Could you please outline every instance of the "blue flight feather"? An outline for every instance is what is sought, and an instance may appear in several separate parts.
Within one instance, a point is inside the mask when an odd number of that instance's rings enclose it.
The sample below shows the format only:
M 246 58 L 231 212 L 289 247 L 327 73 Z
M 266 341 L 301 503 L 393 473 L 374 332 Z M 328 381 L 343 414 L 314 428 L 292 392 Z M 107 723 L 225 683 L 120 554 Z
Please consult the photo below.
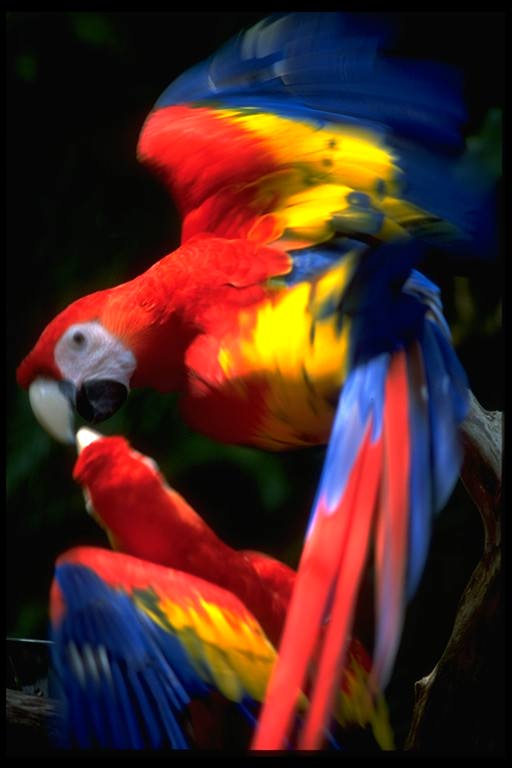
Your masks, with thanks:
M 404 291 L 413 295 L 420 299 L 427 307 L 437 325 L 444 333 L 448 339 L 451 339 L 451 333 L 447 322 L 443 314 L 443 308 L 440 296 L 440 289 L 430 280 L 424 275 L 416 270 L 411 270 L 410 274 L 404 286 Z
M 391 44 L 391 25 L 383 20 L 359 15 L 328 13 L 298 13 L 269 17 L 232 40 L 211 57 L 183 74 L 168 87 L 156 103 L 156 108 L 177 104 L 208 100 L 228 105 L 252 106 L 284 114 L 308 116 L 328 123 L 337 120 L 376 127 L 380 124 L 397 129 L 405 136 L 429 144 L 460 147 L 460 124 L 465 118 L 458 78 L 452 69 L 428 62 L 414 63 L 384 58 L 380 52 Z
M 409 387 L 409 419 L 411 439 L 410 444 L 411 451 L 410 480 L 410 505 L 408 541 L 408 558 L 406 574 L 406 599 L 410 600 L 414 595 L 420 580 L 428 553 L 430 544 L 432 519 L 432 489 L 430 449 L 430 431 L 427 396 L 427 387 L 422 356 L 418 346 L 416 354 L 412 353 L 407 356 Z
M 168 86 L 155 105 L 155 109 L 182 104 L 208 106 L 215 108 L 244 108 L 309 122 L 315 127 L 334 124 L 372 129 L 377 140 L 390 148 L 400 171 L 400 191 L 392 193 L 436 217 L 439 221 L 420 219 L 409 226 L 429 243 L 459 257 L 480 255 L 486 241 L 488 214 L 485 210 L 492 178 L 477 152 L 464 152 L 463 126 L 466 121 L 461 75 L 453 68 L 436 62 L 402 59 L 394 53 L 396 19 L 324 12 L 287 14 L 271 16 L 230 41 L 211 57 L 184 73 Z M 377 231 L 379 214 L 367 208 L 365 217 L 355 217 L 353 227 L 361 233 Z M 342 217 L 349 227 L 351 211 L 345 211 Z
M 375 356 L 400 348 L 416 337 L 421 330 L 427 306 L 417 295 L 403 289 L 412 267 L 419 259 L 423 252 L 421 245 L 414 240 L 405 242 L 387 243 L 368 251 L 361 259 L 351 283 L 345 292 L 340 308 L 342 312 L 350 316 L 352 321 L 351 336 L 351 366 L 357 366 Z
M 61 622 L 53 631 L 55 667 L 69 702 L 70 730 L 79 747 L 91 746 L 137 748 L 170 746 L 174 748 L 186 748 L 187 744 L 177 717 L 189 702 L 189 694 L 183 684 L 195 680 L 192 688 L 204 690 L 204 686 L 195 682 L 196 675 L 176 639 L 169 635 L 163 640 L 164 631 L 151 623 L 126 595 L 107 586 L 91 569 L 79 565 L 59 564 L 55 575 L 68 609 Z M 166 656 L 160 650 L 165 641 Z
M 336 265 L 348 254 L 356 252 L 362 253 L 367 247 L 366 243 L 347 237 L 338 237 L 312 248 L 305 248 L 296 250 L 288 249 L 293 261 L 292 270 L 282 278 L 288 285 L 294 285 L 299 282 L 308 280 Z
M 371 425 L 371 439 L 373 443 L 381 437 L 385 384 L 385 379 L 389 363 L 389 354 L 383 354 L 357 367 L 349 374 L 341 392 L 332 429 L 326 456 L 315 501 L 313 505 L 313 512 L 308 525 L 308 537 L 314 525 L 318 502 L 321 498 L 325 498 L 328 510 L 335 510 L 344 492 L 354 464 L 369 426 Z
M 429 548 L 432 515 L 444 507 L 457 480 L 462 460 L 462 453 L 457 428 L 466 416 L 468 405 L 468 385 L 466 376 L 446 335 L 444 324 L 439 325 L 436 320 L 426 319 L 423 332 L 418 341 L 422 358 L 421 362 L 412 356 L 408 355 L 411 444 L 411 457 L 409 554 L 407 577 L 407 597 L 412 597 L 421 576 Z
M 428 393 L 431 445 L 432 478 L 433 482 L 433 508 L 436 513 L 445 505 L 452 491 L 461 466 L 462 454 L 457 429 L 460 418 L 465 412 L 467 397 L 467 390 L 458 378 L 452 382 L 452 371 L 447 368 L 441 345 L 446 345 L 446 339 L 431 321 L 426 321 L 421 342 L 425 363 Z M 460 396 L 463 390 L 466 397 L 464 401 Z

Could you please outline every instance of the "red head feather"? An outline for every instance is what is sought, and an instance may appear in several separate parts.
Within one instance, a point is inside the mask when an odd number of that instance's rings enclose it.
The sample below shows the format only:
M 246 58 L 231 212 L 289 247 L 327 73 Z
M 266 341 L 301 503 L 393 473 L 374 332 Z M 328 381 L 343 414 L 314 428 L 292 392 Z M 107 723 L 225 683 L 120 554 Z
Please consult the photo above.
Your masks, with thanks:
M 56 344 L 67 328 L 76 323 L 99 320 L 110 291 L 106 289 L 86 296 L 75 301 L 58 314 L 45 328 L 31 352 L 23 359 L 16 372 L 17 382 L 23 388 L 27 389 L 37 376 L 43 376 L 58 380 L 63 379 L 54 359 L 54 353 Z

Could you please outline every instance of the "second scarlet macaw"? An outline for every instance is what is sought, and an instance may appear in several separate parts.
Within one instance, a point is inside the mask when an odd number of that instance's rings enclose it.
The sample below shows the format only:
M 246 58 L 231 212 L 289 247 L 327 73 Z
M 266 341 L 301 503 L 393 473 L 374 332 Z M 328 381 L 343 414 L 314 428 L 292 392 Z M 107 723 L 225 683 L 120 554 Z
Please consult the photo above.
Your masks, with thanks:
M 373 683 L 378 690 L 387 684 L 398 647 L 406 602 L 418 584 L 428 550 L 432 515 L 444 506 L 458 475 L 461 457 L 457 428 L 466 413 L 467 381 L 452 348 L 437 288 L 415 269 L 421 257 L 433 250 L 448 254 L 480 250 L 479 213 L 487 182 L 460 139 L 464 113 L 457 77 L 444 67 L 392 57 L 392 37 L 369 19 L 321 13 L 276 16 L 257 25 L 169 86 L 147 119 L 139 140 L 138 157 L 158 172 L 171 191 L 183 216 L 182 245 L 134 280 L 76 300 L 49 324 L 18 370 L 18 382 L 28 389 L 35 414 L 57 439 L 71 440 L 71 404 L 91 423 L 108 417 L 122 404 L 130 387 L 143 386 L 181 394 L 182 413 L 191 426 L 217 439 L 275 450 L 329 443 L 281 647 L 255 746 L 282 747 L 317 643 L 321 645 L 318 670 L 300 747 L 319 747 L 342 668 L 363 568 L 371 551 L 375 560 L 376 629 Z M 330 616 L 329 629 L 320 634 L 325 616 Z
M 104 437 L 83 428 L 76 437 L 80 453 L 73 474 L 84 490 L 88 510 L 107 533 L 116 553 L 89 547 L 77 547 L 58 558 L 51 596 L 51 610 L 55 665 L 64 695 L 67 728 L 64 743 L 69 746 L 118 748 L 210 746 L 233 748 L 237 734 L 223 734 L 223 720 L 232 701 L 252 722 L 245 730 L 247 739 L 254 722 L 254 707 L 262 701 L 276 656 L 274 646 L 279 641 L 296 573 L 285 565 L 259 552 L 233 550 L 222 542 L 178 493 L 168 486 L 152 460 L 134 451 L 123 437 Z M 371 663 L 361 643 L 353 638 L 335 708 L 335 717 L 342 726 L 370 724 L 381 748 L 392 748 L 392 736 L 383 699 L 374 704 L 365 687 Z

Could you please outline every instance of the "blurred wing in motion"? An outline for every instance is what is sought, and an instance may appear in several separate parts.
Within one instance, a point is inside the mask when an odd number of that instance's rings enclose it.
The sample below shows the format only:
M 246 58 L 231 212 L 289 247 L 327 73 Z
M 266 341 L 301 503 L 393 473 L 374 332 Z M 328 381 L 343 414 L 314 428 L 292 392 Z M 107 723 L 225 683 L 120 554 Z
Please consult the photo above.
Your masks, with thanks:
M 120 554 L 83 546 L 67 552 L 57 561 L 51 596 L 52 635 L 54 642 L 54 662 L 66 703 L 69 746 L 125 749 L 164 748 L 182 749 L 201 745 L 201 733 L 192 733 L 186 725 L 188 705 L 214 691 L 236 704 L 253 720 L 249 708 L 263 699 L 275 652 L 257 621 L 233 595 L 211 584 L 184 573 L 167 569 Z
M 330 13 L 301 13 L 270 17 L 233 40 L 208 59 L 182 75 L 165 90 L 147 119 L 139 139 L 138 156 L 163 178 L 179 206 L 183 219 L 182 243 L 197 233 L 256 241 L 287 252 L 292 256 L 294 281 L 317 274 L 354 247 L 415 234 L 471 248 L 475 209 L 489 173 L 471 174 L 471 185 L 463 182 L 460 155 L 463 145 L 460 129 L 466 118 L 461 96 L 461 78 L 453 69 L 434 62 L 406 60 L 393 53 L 394 35 L 390 26 L 367 16 Z M 337 237 L 336 248 L 303 253 L 303 249 L 328 242 Z M 464 169 L 478 165 L 476 160 L 461 163 Z
M 363 570 L 372 549 L 375 563 L 376 633 L 372 675 L 368 678 L 370 691 L 384 689 L 390 676 L 400 640 L 406 600 L 414 594 L 428 553 L 432 513 L 444 507 L 458 475 L 462 456 L 456 429 L 466 413 L 467 381 L 443 329 L 437 324 L 435 314 L 437 296 L 430 283 L 417 274 L 407 287 L 411 295 L 423 291 L 432 304 L 417 339 L 394 351 L 363 360 L 353 368 L 342 390 L 317 496 L 309 526 L 280 651 L 280 660 L 272 679 L 254 745 L 259 748 L 276 748 L 288 729 L 297 691 L 301 689 L 310 658 L 315 651 L 325 614 L 331 618 L 321 642 L 318 667 L 301 744 L 305 749 L 321 746 L 322 724 L 328 719 L 351 628 Z M 402 310 L 406 310 L 408 295 L 404 293 Z

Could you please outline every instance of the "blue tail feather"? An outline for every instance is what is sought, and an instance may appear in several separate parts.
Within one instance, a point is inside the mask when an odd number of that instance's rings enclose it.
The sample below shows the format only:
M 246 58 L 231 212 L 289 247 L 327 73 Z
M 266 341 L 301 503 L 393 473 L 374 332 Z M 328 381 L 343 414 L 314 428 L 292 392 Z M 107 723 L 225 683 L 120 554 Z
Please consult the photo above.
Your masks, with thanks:
M 429 415 L 431 439 L 431 452 L 433 492 L 433 509 L 436 513 L 445 505 L 456 481 L 462 460 L 462 453 L 457 429 L 459 421 L 458 417 L 465 413 L 465 404 L 467 400 L 467 387 L 465 391 L 465 399 L 461 395 L 461 386 L 458 379 L 453 383 L 441 351 L 444 338 L 430 321 L 426 321 L 422 342 L 422 349 L 425 360 L 426 375 L 429 400 Z
M 409 554 L 407 578 L 407 598 L 412 597 L 421 576 L 429 548 L 432 515 L 443 508 L 457 480 L 462 460 L 462 453 L 458 429 L 466 414 L 468 401 L 468 386 L 466 376 L 443 330 L 427 318 L 417 346 L 408 356 L 410 386 L 409 391 L 410 402 L 411 458 Z
M 430 450 L 430 432 L 423 360 L 419 346 L 415 345 L 408 355 L 409 397 L 411 442 L 410 491 L 410 506 L 408 556 L 406 576 L 406 600 L 411 599 L 414 595 L 422 575 L 429 549 L 432 523 L 432 490 Z

